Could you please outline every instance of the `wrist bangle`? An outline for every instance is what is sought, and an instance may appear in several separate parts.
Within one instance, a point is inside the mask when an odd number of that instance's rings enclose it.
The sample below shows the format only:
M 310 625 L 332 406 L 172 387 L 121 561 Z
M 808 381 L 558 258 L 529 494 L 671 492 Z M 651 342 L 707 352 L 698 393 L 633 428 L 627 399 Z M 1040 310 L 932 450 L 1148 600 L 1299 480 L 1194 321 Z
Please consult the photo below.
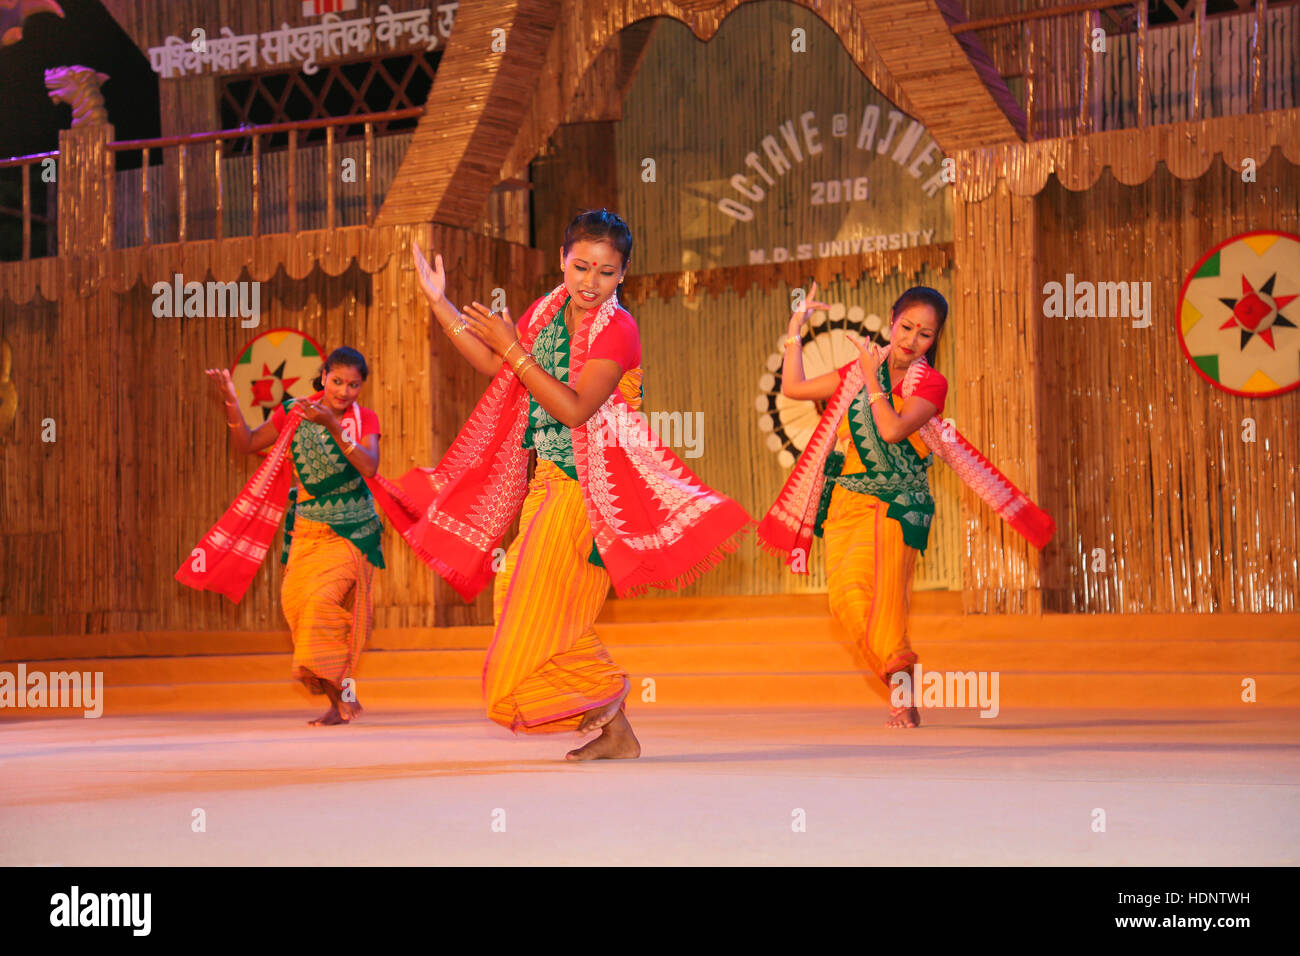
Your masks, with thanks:
M 517 374 L 524 363 L 533 358 L 531 354 L 526 351 L 521 351 L 521 355 L 513 364 L 513 368 L 516 373 Z
M 888 400 L 888 393 L 876 391 L 869 394 L 868 401 L 869 405 L 882 398 Z
M 237 428 L 244 427 L 246 423 L 242 420 L 237 423 L 233 423 L 227 422 L 227 427 L 232 429 Z
M 515 374 L 522 380 L 523 373 L 534 367 L 540 367 L 540 364 L 531 355 L 527 355 L 527 361 L 521 363 L 515 367 Z
M 355 442 L 349 442 L 347 446 L 342 449 L 345 457 L 351 454 L 357 447 Z
M 518 340 L 515 340 L 505 351 L 502 356 L 504 360 L 509 361 L 508 357 L 512 349 L 516 347 L 520 347 L 522 352 L 522 348 Z
M 787 347 L 793 344 L 800 344 L 801 339 L 799 334 L 790 334 L 784 340 L 784 346 Z
M 466 323 L 462 320 L 448 331 L 453 337 L 461 335 L 465 329 Z

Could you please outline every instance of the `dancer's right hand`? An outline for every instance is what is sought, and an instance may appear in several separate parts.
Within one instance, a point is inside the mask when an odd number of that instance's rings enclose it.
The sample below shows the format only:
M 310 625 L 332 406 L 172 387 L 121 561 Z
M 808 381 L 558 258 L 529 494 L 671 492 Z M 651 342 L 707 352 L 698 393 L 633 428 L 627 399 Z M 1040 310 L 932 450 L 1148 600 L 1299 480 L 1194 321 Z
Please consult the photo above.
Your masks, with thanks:
M 229 404 L 238 402 L 238 394 L 228 370 L 224 369 L 208 369 L 204 372 L 214 383 L 222 394 L 223 401 Z
M 431 268 L 417 241 L 413 246 L 413 257 L 415 262 L 420 286 L 432 309 L 445 299 L 446 277 L 441 254 L 435 254 L 434 264 Z
M 787 334 L 793 336 L 801 334 L 803 325 L 812 311 L 829 309 L 829 305 L 816 300 L 817 283 L 814 281 L 810 287 L 807 296 L 802 300 L 800 306 L 792 313 Z

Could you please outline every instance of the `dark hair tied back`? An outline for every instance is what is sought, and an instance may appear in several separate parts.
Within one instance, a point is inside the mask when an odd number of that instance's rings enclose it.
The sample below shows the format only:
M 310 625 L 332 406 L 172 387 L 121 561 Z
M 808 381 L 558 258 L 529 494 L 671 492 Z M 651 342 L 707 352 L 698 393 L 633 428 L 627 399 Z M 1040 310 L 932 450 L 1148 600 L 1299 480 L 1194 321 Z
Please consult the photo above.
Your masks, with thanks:
M 565 230 L 562 243 L 563 252 L 567 255 L 575 243 L 581 241 L 608 241 L 621 256 L 623 269 L 630 263 L 633 242 L 632 233 L 625 221 L 615 213 L 603 208 L 598 210 L 587 210 L 575 218 Z
M 358 351 L 349 347 L 343 346 L 332 351 L 325 360 L 312 384 L 315 391 L 322 391 L 324 387 L 324 378 L 330 369 L 339 366 L 351 367 L 358 371 L 363 381 L 368 378 L 369 370 L 364 356 Z
M 891 310 L 891 324 L 906 309 L 915 305 L 928 305 L 934 310 L 937 326 L 934 341 L 925 354 L 926 361 L 933 367 L 941 334 L 945 324 L 949 309 L 948 304 L 943 295 L 933 288 L 919 286 L 908 289 L 895 302 Z

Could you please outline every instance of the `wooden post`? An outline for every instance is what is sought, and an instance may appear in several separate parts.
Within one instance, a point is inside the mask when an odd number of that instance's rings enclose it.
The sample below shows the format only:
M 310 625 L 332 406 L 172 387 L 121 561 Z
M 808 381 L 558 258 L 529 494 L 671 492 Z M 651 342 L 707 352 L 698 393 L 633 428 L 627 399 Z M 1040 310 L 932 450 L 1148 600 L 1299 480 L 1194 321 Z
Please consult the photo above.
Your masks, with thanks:
M 252 234 L 255 238 L 261 235 L 260 224 L 260 136 L 254 132 L 252 136 Z
M 214 178 L 215 232 L 215 239 L 219 241 L 224 238 L 223 174 L 222 165 L 222 142 L 219 138 L 214 144 Z
M 30 257 L 31 231 L 30 175 L 31 164 L 25 162 L 21 167 L 22 211 L 22 259 L 27 261 Z
M 183 242 L 187 241 L 187 178 L 186 174 L 187 156 L 187 146 L 182 142 L 178 147 L 178 207 L 179 211 L 178 230 L 178 241 Z
M 1146 1 L 1137 3 L 1138 8 L 1136 41 L 1137 45 L 1137 75 L 1136 90 L 1138 127 L 1146 127 L 1150 125 L 1150 108 L 1148 102 L 1149 74 L 1149 65 L 1147 55 L 1148 27 L 1148 14 Z
M 365 221 L 368 226 L 372 224 L 373 216 L 373 158 L 374 146 L 373 123 L 367 121 L 364 125 L 365 149 L 365 171 L 364 175 L 365 189 Z
M 1094 29 L 1099 26 L 1099 15 L 1094 11 L 1085 11 L 1082 15 L 1082 49 L 1079 109 L 1079 132 L 1084 134 L 1094 132 L 1093 113 L 1094 87 L 1096 83 L 1097 56 L 1092 49 L 1092 34 Z
M 1031 23 L 1026 22 L 1023 26 L 1022 41 L 1022 54 L 1024 58 L 1023 71 L 1025 86 L 1026 135 L 1027 140 L 1033 140 L 1036 135 L 1036 100 L 1037 74 L 1035 62 L 1035 47 Z
M 336 181 L 335 158 L 335 126 L 330 126 L 326 128 L 327 150 L 326 190 L 327 194 L 327 229 L 331 230 L 335 228 L 336 213 L 335 209 Z
M 1252 78 L 1250 108 L 1252 112 L 1259 112 L 1264 109 L 1263 98 L 1263 84 L 1264 62 L 1266 42 L 1265 38 L 1267 13 L 1267 0 L 1256 0 L 1255 20 L 1253 25 L 1251 42 Z
M 1196 0 L 1196 7 L 1194 17 L 1194 45 L 1192 59 L 1191 96 L 1189 121 L 1198 121 L 1202 119 L 1203 107 L 1203 88 L 1204 80 L 1202 64 L 1204 41 L 1204 24 L 1207 0 Z
M 290 233 L 296 235 L 298 231 L 297 200 L 297 129 L 290 129 L 288 135 L 288 220 Z
M 58 247 L 60 256 L 99 252 L 109 248 L 112 238 L 110 199 L 105 174 L 109 152 L 107 148 L 113 134 L 113 126 L 104 124 L 60 131 L 59 139 L 60 147 L 58 165 Z
M 143 147 L 142 153 L 141 200 L 142 214 L 143 244 L 147 246 L 151 245 L 152 236 L 149 199 L 150 201 L 149 179 L 150 157 L 150 151 L 149 147 Z

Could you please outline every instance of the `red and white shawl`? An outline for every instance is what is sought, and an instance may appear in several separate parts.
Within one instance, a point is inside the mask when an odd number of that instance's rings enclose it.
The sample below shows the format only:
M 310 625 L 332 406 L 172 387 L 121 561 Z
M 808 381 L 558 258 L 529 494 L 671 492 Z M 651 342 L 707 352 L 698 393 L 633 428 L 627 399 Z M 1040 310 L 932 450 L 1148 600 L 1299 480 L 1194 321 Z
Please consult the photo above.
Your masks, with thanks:
M 758 525 L 759 544 L 772 553 L 785 554 L 793 564 L 793 551 L 800 547 L 805 558 L 812 542 L 817 512 L 825 480 L 824 463 L 836 444 L 838 425 L 866 380 L 859 361 L 855 360 L 841 369 L 841 381 L 773 506 Z M 953 427 L 934 416 L 916 432 L 929 449 L 954 469 L 961 479 L 1021 535 L 1041 550 L 1055 532 L 1054 520 L 1016 487 Z M 910 397 L 929 368 L 923 356 L 912 363 L 902 383 L 903 397 Z M 884 349 L 886 357 L 891 347 Z
M 272 544 L 286 507 L 293 476 L 291 445 L 302 416 L 299 404 L 295 402 L 289 409 L 285 421 L 271 450 L 227 511 L 184 561 L 173 577 L 194 589 L 215 591 L 238 603 L 246 591 Z M 415 506 L 397 486 L 380 475 L 364 479 L 376 502 L 399 532 L 407 531 L 418 515 Z M 355 436 L 362 434 L 359 411 L 354 402 L 352 430 Z
M 635 415 L 617 388 L 585 424 L 571 429 L 576 471 L 597 547 L 619 597 L 636 596 L 651 587 L 670 590 L 683 587 L 716 565 L 735 548 L 754 522 L 739 504 L 704 484 L 649 428 L 645 416 Z M 420 506 L 422 518 L 403 535 L 414 550 L 469 602 L 492 580 L 492 552 L 520 510 L 527 491 L 528 450 L 521 446 L 529 411 L 528 393 L 508 365 L 502 365 L 441 462 L 434 468 L 415 468 L 398 480 L 404 492 Z M 569 381 L 576 382 L 595 342 L 616 318 L 622 324 L 635 322 L 612 298 L 587 314 L 572 338 Z M 533 303 L 520 321 L 522 346 L 528 350 L 565 302 L 563 284 Z

